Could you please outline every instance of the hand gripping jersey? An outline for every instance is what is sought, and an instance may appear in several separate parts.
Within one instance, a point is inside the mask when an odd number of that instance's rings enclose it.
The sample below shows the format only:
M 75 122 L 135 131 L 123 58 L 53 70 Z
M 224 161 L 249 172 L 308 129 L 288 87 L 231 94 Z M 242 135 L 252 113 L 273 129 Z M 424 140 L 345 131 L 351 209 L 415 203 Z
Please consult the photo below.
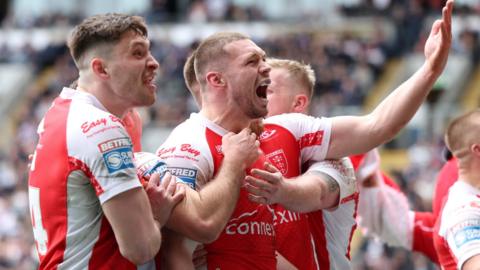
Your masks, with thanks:
M 132 144 L 120 120 L 108 112 L 95 97 L 87 93 L 65 88 L 53 103 L 39 126 L 39 141 L 32 162 L 29 180 L 29 197 L 33 231 L 40 262 L 39 269 L 137 269 L 137 267 L 121 256 L 112 228 L 102 211 L 101 205 L 116 195 L 134 188 L 141 187 L 133 162 Z M 141 269 L 154 269 L 153 261 L 142 266 Z
M 328 160 L 312 164 L 306 172 L 315 171 L 326 173 L 336 180 L 340 189 L 339 204 L 333 209 L 316 211 L 308 214 L 308 218 L 312 235 L 315 245 L 316 256 L 318 260 L 318 265 L 320 270 L 329 269 L 351 269 L 350 262 L 350 244 L 356 225 L 355 219 L 357 210 L 358 198 L 358 194 L 356 186 L 356 180 L 352 164 L 348 158 L 344 158 L 339 160 Z
M 208 269 L 276 269 L 275 248 L 275 239 L 278 235 L 274 228 L 274 223 L 280 223 L 278 215 L 274 215 L 272 207 L 257 204 L 248 200 L 247 191 L 242 188 L 240 192 L 240 197 L 231 219 L 227 224 L 219 239 L 205 246 L 208 253 L 207 257 Z M 276 166 L 284 175 L 293 176 L 299 175 L 301 164 L 310 160 L 316 160 L 320 161 L 324 159 L 328 149 L 331 125 L 329 119 L 317 119 L 297 114 L 289 114 L 270 118 L 265 121 L 265 132 L 259 137 L 264 155 L 253 165 L 264 166 L 262 161 L 267 160 Z M 193 188 L 199 189 L 214 177 L 220 167 L 223 157 L 221 150 L 221 138 L 227 131 L 199 114 L 192 114 L 190 118 L 175 129 L 164 144 L 159 149 L 157 153 L 167 164 L 170 171 L 182 181 L 188 184 Z M 307 262 L 308 267 L 314 265 L 313 252 L 303 243 L 296 243 L 293 238 L 290 244 L 300 246 L 303 255 L 302 259 Z M 297 230 L 299 234 L 309 234 L 308 227 Z M 292 216 L 292 221 L 303 220 Z
M 463 264 L 470 258 L 476 255 L 480 254 L 480 190 L 463 181 L 458 181 L 449 189 L 448 198 L 435 225 L 434 241 L 442 269 L 448 270 L 452 269 L 462 269 Z

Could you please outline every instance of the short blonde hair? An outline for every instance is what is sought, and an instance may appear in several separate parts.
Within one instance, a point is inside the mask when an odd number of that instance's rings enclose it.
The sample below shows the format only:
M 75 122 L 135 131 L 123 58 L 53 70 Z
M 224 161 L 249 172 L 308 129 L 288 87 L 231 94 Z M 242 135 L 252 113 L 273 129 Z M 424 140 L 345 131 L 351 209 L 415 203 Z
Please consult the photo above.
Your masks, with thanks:
M 199 86 L 196 76 L 194 67 L 196 51 L 193 51 L 186 61 L 183 70 L 183 72 L 185 83 L 188 89 L 191 93 L 195 101 L 200 108 L 201 106 L 201 96 L 200 89 L 194 87 Z
M 445 142 L 447 146 L 454 156 L 460 159 L 466 156 L 468 152 L 471 145 L 476 143 L 480 143 L 480 109 L 476 109 L 453 119 L 448 126 L 445 135 Z
M 267 63 L 273 68 L 281 68 L 285 69 L 292 78 L 297 82 L 301 84 L 302 88 L 306 90 L 306 93 L 310 99 L 313 97 L 314 87 L 316 80 L 315 74 L 313 70 L 310 65 L 304 64 L 294 60 L 290 60 L 273 58 L 268 58 Z

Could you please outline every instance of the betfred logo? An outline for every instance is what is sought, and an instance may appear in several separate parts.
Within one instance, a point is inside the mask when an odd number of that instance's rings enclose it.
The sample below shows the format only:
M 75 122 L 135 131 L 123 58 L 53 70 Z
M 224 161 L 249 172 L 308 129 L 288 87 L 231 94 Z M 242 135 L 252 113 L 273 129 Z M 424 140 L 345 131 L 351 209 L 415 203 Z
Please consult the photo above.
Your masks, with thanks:
M 196 178 L 197 171 L 193 169 L 176 167 L 169 167 L 168 170 L 174 175 L 178 177 L 185 177 Z
M 121 170 L 125 169 L 134 168 L 133 159 L 132 145 L 129 138 L 118 138 L 99 143 L 98 147 L 103 156 L 105 165 L 110 173 L 114 173 Z
M 104 152 L 110 151 L 114 149 L 125 147 L 131 147 L 132 144 L 131 143 L 129 138 L 117 138 L 119 139 L 115 139 L 103 142 L 98 145 L 99 149 L 101 153 L 106 153 Z
M 173 175 L 177 177 L 180 181 L 188 185 L 193 189 L 197 188 L 196 187 L 197 171 L 198 170 L 190 168 L 174 167 L 168 167 L 168 171 Z

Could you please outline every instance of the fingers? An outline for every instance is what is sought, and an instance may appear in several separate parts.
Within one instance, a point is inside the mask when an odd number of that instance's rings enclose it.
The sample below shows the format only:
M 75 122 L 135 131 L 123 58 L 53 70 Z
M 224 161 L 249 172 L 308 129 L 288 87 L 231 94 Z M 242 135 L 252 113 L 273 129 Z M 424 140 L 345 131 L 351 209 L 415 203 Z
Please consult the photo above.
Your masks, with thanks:
M 207 252 L 204 247 L 203 245 L 198 245 L 194 252 L 193 253 L 193 261 L 196 268 L 206 264 L 206 260 Z
M 175 176 L 171 176 L 168 185 L 166 187 L 167 194 L 174 194 L 177 187 L 177 183 L 176 178 Z M 162 185 L 165 182 L 167 181 L 162 181 Z
M 453 8 L 453 4 L 454 4 L 452 0 L 448 1 L 447 1 L 446 5 L 443 9 L 442 12 L 442 16 L 445 23 L 447 27 L 447 31 L 451 33 L 452 17 Z
M 444 7 L 442 10 L 442 22 L 441 26 L 442 36 L 445 37 L 449 38 L 450 37 L 449 26 L 448 20 L 450 16 L 448 15 L 448 11 L 447 7 Z
M 180 202 L 184 198 L 186 193 L 186 189 L 185 185 L 182 184 L 177 186 L 175 194 L 172 197 L 172 201 L 175 205 Z
M 280 171 L 272 164 L 268 162 L 265 162 L 264 164 L 264 168 L 268 171 L 274 173 L 280 173 Z
M 434 36 L 439 33 L 440 30 L 442 26 L 442 22 L 441 20 L 437 20 L 433 23 L 431 31 L 430 36 Z
M 148 190 L 156 188 L 159 185 L 160 181 L 160 177 L 158 173 L 155 173 L 151 175 L 147 183 L 146 184 L 146 189 L 148 192 Z
M 251 170 L 251 174 L 258 178 L 260 178 L 265 181 L 262 182 L 267 182 L 271 184 L 276 184 L 280 181 L 281 175 L 278 171 L 275 171 L 274 172 L 272 168 L 268 168 L 272 171 L 261 170 L 259 169 L 253 169 Z
M 248 183 L 243 187 L 250 193 L 257 196 L 265 197 L 271 200 L 274 195 L 277 191 L 279 189 L 275 186 L 269 183 L 260 179 L 257 179 L 250 176 L 246 176 L 245 181 Z
M 253 195 L 254 194 L 248 194 L 248 197 L 250 201 L 260 204 L 269 204 L 266 198 Z
M 205 250 L 203 245 L 199 245 L 195 250 L 193 254 L 193 262 L 196 269 L 197 269 L 203 266 L 206 266 L 207 262 L 206 258 L 207 254 L 207 251 Z
M 160 186 L 166 190 L 168 190 L 167 189 L 172 181 L 173 176 L 172 176 L 170 172 L 167 171 L 163 177 L 160 183 Z M 154 175 L 158 175 L 156 172 Z M 174 178 L 173 182 L 176 182 Z M 159 179 L 160 181 L 160 178 Z

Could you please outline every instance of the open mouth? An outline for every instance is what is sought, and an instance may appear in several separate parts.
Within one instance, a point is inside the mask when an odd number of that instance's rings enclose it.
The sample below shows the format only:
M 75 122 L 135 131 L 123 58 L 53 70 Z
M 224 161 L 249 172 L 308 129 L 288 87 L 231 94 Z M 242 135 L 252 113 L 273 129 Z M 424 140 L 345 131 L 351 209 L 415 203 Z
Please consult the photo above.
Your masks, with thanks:
M 264 98 L 264 100 L 267 96 L 267 89 L 270 83 L 270 81 L 269 79 L 264 81 L 258 86 L 257 85 L 256 91 L 256 95 L 261 98 Z
M 144 84 L 150 86 L 154 86 L 155 84 L 155 80 L 156 74 L 154 73 L 144 78 Z

